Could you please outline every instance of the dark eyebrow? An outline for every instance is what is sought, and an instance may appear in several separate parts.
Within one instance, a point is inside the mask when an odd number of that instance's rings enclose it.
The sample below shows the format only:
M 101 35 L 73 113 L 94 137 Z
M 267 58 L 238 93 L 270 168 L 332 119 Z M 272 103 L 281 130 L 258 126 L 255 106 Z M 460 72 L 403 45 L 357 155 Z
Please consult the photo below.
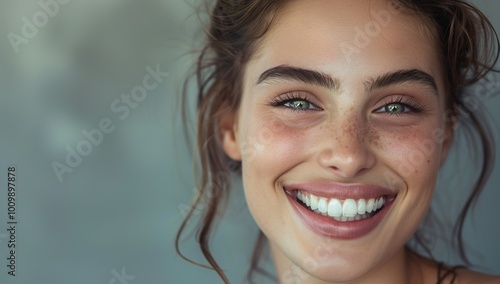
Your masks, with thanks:
M 327 74 L 316 71 L 294 67 L 286 65 L 281 65 L 267 70 L 262 73 L 256 83 L 256 85 L 268 80 L 275 79 L 279 79 L 295 81 L 306 83 L 306 84 L 317 85 L 324 88 L 338 90 L 340 83 L 338 80 L 333 78 Z
M 382 88 L 388 86 L 397 84 L 401 84 L 411 82 L 419 83 L 431 88 L 437 96 L 438 94 L 438 90 L 437 85 L 433 77 L 429 74 L 425 72 L 418 69 L 410 69 L 408 70 L 400 70 L 393 72 L 389 72 L 380 76 L 373 80 L 371 80 L 365 84 L 368 92 L 372 91 L 373 89 Z
M 301 82 L 308 84 L 317 85 L 328 89 L 339 90 L 340 86 L 340 82 L 337 78 L 333 78 L 327 74 L 321 72 L 285 65 L 281 65 L 267 70 L 262 73 L 256 83 L 256 85 L 269 80 L 276 79 L 289 80 Z M 437 85 L 434 79 L 430 74 L 418 69 L 403 69 L 392 72 L 389 72 L 372 79 L 365 83 L 367 92 L 370 92 L 375 89 L 400 84 L 411 82 L 419 83 L 427 86 L 438 96 L 438 90 Z

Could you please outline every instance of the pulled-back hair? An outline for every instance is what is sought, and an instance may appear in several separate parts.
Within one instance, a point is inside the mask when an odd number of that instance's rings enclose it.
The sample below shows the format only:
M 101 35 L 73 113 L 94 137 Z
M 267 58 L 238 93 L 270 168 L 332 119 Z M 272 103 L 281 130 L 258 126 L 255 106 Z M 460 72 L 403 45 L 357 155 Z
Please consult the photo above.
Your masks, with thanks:
M 179 241 L 189 221 L 193 219 L 193 213 L 199 203 L 203 203 L 203 213 L 198 225 L 196 237 L 202 252 L 209 264 L 219 275 L 225 283 L 229 282 L 224 273 L 213 257 L 209 245 L 209 239 L 229 197 L 230 190 L 229 173 L 240 173 L 240 162 L 232 161 L 223 151 L 220 142 L 218 123 L 223 114 L 237 111 L 242 97 L 242 84 L 245 65 L 258 47 L 260 40 L 289 1 L 281 0 L 218 0 L 214 4 L 210 17 L 210 25 L 206 33 L 207 40 L 198 57 L 193 76 L 197 84 L 197 166 L 200 172 L 197 178 L 198 194 L 193 205 L 183 221 L 176 237 L 176 250 L 185 259 L 193 263 L 180 252 Z M 488 72 L 493 71 L 499 55 L 499 44 L 498 37 L 492 25 L 485 15 L 474 6 L 462 0 L 392 0 L 393 4 L 402 7 L 421 20 L 434 34 L 443 68 L 447 95 L 447 122 L 453 125 L 462 124 L 479 139 L 479 153 L 476 157 L 481 165 L 481 169 L 468 198 L 456 222 L 453 237 L 463 262 L 468 263 L 464 247 L 462 233 L 465 219 L 470 209 L 480 194 L 493 168 L 494 146 L 492 133 L 476 104 L 472 107 L 467 102 L 473 94 L 468 92 L 470 86 L 482 79 Z M 265 238 L 261 231 L 252 258 L 250 272 L 260 271 L 258 264 Z M 423 251 L 425 256 L 433 259 L 427 239 L 422 237 L 418 230 L 414 237 L 415 242 Z M 185 115 L 187 112 L 187 79 L 185 85 L 183 97 Z

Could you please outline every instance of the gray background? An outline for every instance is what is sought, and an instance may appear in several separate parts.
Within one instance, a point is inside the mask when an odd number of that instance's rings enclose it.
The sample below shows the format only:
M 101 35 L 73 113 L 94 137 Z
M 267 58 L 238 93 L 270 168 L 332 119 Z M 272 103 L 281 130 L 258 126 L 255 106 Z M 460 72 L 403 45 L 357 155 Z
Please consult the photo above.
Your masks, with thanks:
M 193 186 L 191 152 L 183 139 L 178 101 L 181 84 L 193 59 L 192 50 L 199 48 L 202 32 L 196 12 L 200 5 L 194 1 L 153 0 L 143 1 L 119 0 L 74 0 L 64 5 L 25 43 L 15 52 L 7 36 L 11 32 L 21 35 L 22 17 L 31 18 L 42 9 L 37 1 L 4 0 L 0 4 L 0 155 L 0 283 L 220 283 L 215 273 L 183 261 L 176 255 L 173 244 L 175 233 L 182 219 L 182 209 L 190 204 Z M 240 186 L 235 186 L 233 202 L 212 243 L 214 253 L 234 284 L 243 282 L 257 230 L 245 206 Z M 500 274 L 500 228 L 497 217 L 500 179 L 497 166 L 476 209 L 473 220 L 467 223 L 466 240 L 472 252 L 471 258 L 480 270 Z M 444 169 L 435 201 L 436 211 L 444 216 L 456 214 L 457 208 L 446 205 L 463 199 L 463 191 L 457 186 L 469 183 L 469 168 L 459 166 L 469 164 L 469 156 L 459 157 L 454 154 L 464 152 L 465 143 L 457 138 L 458 143 Z M 95 147 L 72 172 L 64 175 L 60 183 L 50 165 L 55 161 L 63 163 L 68 145 L 74 148 L 84 138 L 81 131 L 95 129 L 102 118 L 109 118 L 116 128 L 112 133 L 104 135 L 102 143 Z M 6 167 L 12 164 L 17 165 L 17 277 L 7 276 L 6 187 Z M 111 109 L 112 102 L 141 84 L 148 66 L 153 68 L 157 66 L 169 76 L 160 84 L 122 120 Z M 500 31 L 500 1 L 476 1 Z M 498 130 L 500 98 L 490 93 L 481 99 L 492 114 Z M 191 238 L 183 242 L 183 251 L 190 257 L 202 261 L 201 255 Z M 446 253 L 446 245 L 442 242 L 436 250 L 442 260 L 455 262 L 455 255 Z M 500 91 L 500 77 L 495 77 L 490 88 Z M 115 276 L 123 271 L 134 279 L 123 281 Z

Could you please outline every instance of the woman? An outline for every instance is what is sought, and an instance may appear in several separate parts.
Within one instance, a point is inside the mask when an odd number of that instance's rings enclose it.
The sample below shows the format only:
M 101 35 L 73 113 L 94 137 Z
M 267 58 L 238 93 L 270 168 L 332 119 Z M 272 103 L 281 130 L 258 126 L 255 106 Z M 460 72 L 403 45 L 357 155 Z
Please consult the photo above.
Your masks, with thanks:
M 197 202 L 208 202 L 197 237 L 204 255 L 224 281 L 229 282 L 208 249 L 208 240 L 215 222 L 229 191 L 228 181 L 217 178 L 231 171 L 241 171 L 246 200 L 251 213 L 265 237 L 271 251 L 278 281 L 284 283 L 498 283 L 500 278 L 481 274 L 459 267 L 448 267 L 434 261 L 431 254 L 422 257 L 407 246 L 428 211 L 439 170 L 445 160 L 457 127 L 465 127 L 461 120 L 469 120 L 481 139 L 485 155 L 482 172 L 457 225 L 459 242 L 464 217 L 470 205 L 477 197 L 491 169 L 488 153 L 493 146 L 487 126 L 481 120 L 477 111 L 466 105 L 466 88 L 480 79 L 492 69 L 498 56 L 498 40 L 490 23 L 480 11 L 463 1 L 360 0 L 356 1 L 313 0 L 305 1 L 227 1 L 219 0 L 213 10 L 207 44 L 199 58 L 198 148 L 201 167 L 200 192 Z M 253 266 L 257 265 L 260 243 L 254 255 Z M 178 234 L 178 239 L 190 217 L 189 213 Z

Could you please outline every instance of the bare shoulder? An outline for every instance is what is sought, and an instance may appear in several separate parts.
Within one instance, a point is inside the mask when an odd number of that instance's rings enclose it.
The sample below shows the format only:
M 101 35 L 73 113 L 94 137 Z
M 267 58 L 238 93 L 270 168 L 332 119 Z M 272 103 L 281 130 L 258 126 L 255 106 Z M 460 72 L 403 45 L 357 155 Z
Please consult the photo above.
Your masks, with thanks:
M 477 283 L 492 284 L 500 284 L 500 276 L 498 275 L 490 275 L 467 269 L 458 269 L 457 272 L 457 276 L 456 283 L 459 284 L 469 284 L 469 283 L 473 284 Z

